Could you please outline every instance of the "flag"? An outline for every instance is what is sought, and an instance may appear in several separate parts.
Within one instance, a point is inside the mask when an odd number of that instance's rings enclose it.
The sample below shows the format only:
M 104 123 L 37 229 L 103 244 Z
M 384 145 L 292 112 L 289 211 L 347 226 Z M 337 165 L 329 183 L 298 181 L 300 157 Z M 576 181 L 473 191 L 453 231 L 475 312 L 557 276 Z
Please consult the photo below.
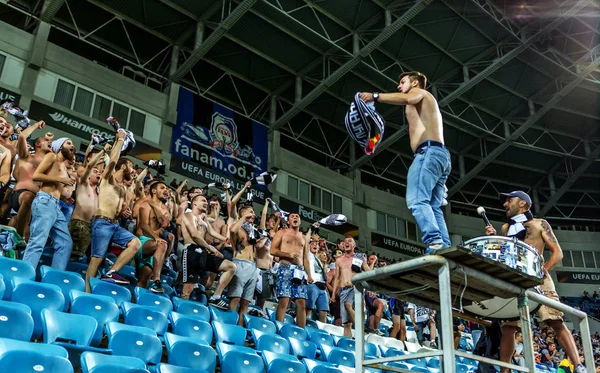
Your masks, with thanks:
M 320 224 L 327 225 L 337 226 L 345 224 L 347 222 L 347 218 L 345 215 L 339 214 L 333 214 L 321 219 L 319 222 Z
M 286 212 L 279 207 L 271 198 L 267 198 L 267 200 L 270 204 L 272 206 L 273 210 L 280 213 L 280 217 L 282 221 L 287 221 L 287 218 L 289 214 L 290 213 Z
M 262 173 L 255 177 L 250 180 L 252 184 L 256 184 L 263 185 L 267 186 L 274 182 L 277 176 L 275 173 L 269 172 L 268 171 Z

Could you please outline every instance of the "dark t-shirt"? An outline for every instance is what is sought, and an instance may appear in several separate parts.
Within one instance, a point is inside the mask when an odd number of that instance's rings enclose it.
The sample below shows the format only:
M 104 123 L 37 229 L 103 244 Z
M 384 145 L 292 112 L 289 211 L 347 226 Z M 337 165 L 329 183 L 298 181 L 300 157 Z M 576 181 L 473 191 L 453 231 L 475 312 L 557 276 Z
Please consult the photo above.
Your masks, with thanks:
M 540 362 L 542 363 L 546 363 L 550 361 L 546 358 L 546 354 L 548 354 L 550 356 L 552 355 L 548 349 L 542 349 L 541 353 L 541 357 Z

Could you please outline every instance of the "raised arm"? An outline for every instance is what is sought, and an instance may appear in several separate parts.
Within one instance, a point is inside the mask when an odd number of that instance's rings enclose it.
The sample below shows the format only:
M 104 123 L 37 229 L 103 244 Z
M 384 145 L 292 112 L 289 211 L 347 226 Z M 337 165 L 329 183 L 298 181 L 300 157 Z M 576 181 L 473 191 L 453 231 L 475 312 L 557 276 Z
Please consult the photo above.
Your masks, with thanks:
M 142 183 L 148 172 L 148 167 L 146 167 L 137 177 L 135 183 L 135 190 L 136 198 L 143 198 L 145 197 L 144 188 Z
M 187 185 L 188 181 L 186 178 L 178 187 L 175 191 L 175 196 L 177 204 L 179 204 L 182 202 L 181 199 L 181 195 L 183 188 Z
M 543 268 L 544 272 L 547 272 L 557 265 L 561 261 L 563 257 L 563 253 L 561 248 L 557 240 L 549 223 L 545 220 L 541 220 L 542 232 L 542 237 L 545 243 L 547 248 L 550 250 L 551 254 L 550 258 L 545 262 Z
M 111 177 L 115 168 L 117 163 L 120 156 L 126 134 L 124 131 L 117 131 L 116 135 L 116 139 L 111 151 L 110 155 L 110 159 L 108 165 L 106 166 L 102 177 L 107 179 Z
M 378 102 L 390 104 L 395 105 L 415 105 L 422 101 L 428 91 L 418 88 L 413 88 L 407 93 L 396 92 L 390 93 L 380 93 L 379 97 Z
M 266 229 L 266 222 L 268 211 L 269 201 L 267 200 L 265 200 L 265 204 L 262 210 L 261 214 L 261 218 L 260 222 L 259 229 L 264 230 Z
M 247 181 L 242 188 L 233 198 L 227 206 L 228 206 L 228 213 L 232 216 L 237 218 L 237 214 L 236 207 L 237 203 L 241 198 L 243 194 L 246 190 L 248 188 L 251 186 L 251 182 Z
M 25 129 L 19 134 L 17 144 L 17 153 L 20 159 L 27 159 L 30 155 L 27 146 L 27 140 L 33 133 L 37 129 L 43 129 L 45 122 L 43 121 L 39 121 Z
M 80 184 L 87 185 L 92 170 L 100 160 L 100 159 L 104 157 L 104 150 L 102 149 L 99 153 L 92 158 L 89 163 L 85 166 L 84 171 L 78 182 Z

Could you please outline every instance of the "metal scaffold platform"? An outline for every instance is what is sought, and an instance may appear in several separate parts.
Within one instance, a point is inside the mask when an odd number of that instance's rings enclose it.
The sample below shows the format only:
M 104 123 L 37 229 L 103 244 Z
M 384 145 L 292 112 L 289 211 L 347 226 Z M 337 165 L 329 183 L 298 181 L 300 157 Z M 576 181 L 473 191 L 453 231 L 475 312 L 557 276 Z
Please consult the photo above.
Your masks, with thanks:
M 593 361 L 593 355 L 587 314 L 545 297 L 531 288 L 543 283 L 541 279 L 508 267 L 498 262 L 474 253 L 460 246 L 437 251 L 436 255 L 425 256 L 355 275 L 352 280 L 355 287 L 355 310 L 362 310 L 364 306 L 364 292 L 369 291 L 421 305 L 439 311 L 441 325 L 437 326 L 440 339 L 440 350 L 431 350 L 414 354 L 364 360 L 364 330 L 360 326 L 355 329 L 356 349 L 356 372 L 363 372 L 365 366 L 399 372 L 409 372 L 405 369 L 384 365 L 386 362 L 441 356 L 440 367 L 444 373 L 455 373 L 455 357 L 459 356 L 527 373 L 535 371 L 529 302 L 548 306 L 557 309 L 578 320 L 586 362 Z M 518 299 L 511 307 L 516 307 L 523 332 L 525 367 L 510 364 L 460 351 L 454 350 L 453 332 L 453 309 L 459 309 L 495 298 Z M 364 325 L 364 317 L 363 312 L 355 312 L 355 325 Z M 470 318 L 477 315 L 454 311 L 454 316 Z

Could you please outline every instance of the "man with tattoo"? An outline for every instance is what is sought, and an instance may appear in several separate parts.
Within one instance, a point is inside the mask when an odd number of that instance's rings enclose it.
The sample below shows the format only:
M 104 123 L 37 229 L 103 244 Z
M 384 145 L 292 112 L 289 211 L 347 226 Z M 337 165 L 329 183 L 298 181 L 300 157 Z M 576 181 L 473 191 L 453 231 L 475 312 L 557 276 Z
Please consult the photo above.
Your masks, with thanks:
M 221 297 L 223 291 L 228 285 L 235 273 L 236 269 L 236 265 L 232 262 L 223 258 L 223 255 L 213 246 L 207 243 L 205 239 L 206 232 L 209 232 L 215 238 L 225 241 L 226 237 L 221 236 L 218 232 L 215 232 L 205 219 L 205 215 L 208 207 L 208 203 L 205 196 L 198 194 L 191 201 L 191 211 L 183 215 L 182 225 L 183 245 L 179 254 L 181 261 L 180 269 L 182 282 L 184 283 L 181 296 L 184 299 L 188 299 L 196 283 L 200 282 L 202 273 L 206 271 L 217 273 L 222 272 L 218 285 L 214 293 L 209 300 L 209 304 L 222 309 L 227 309 L 227 303 Z
M 563 257 L 562 251 L 549 223 L 545 220 L 534 218 L 530 210 L 532 203 L 531 198 L 524 191 L 515 191 L 508 193 L 501 193 L 499 197 L 506 211 L 508 222 L 501 227 L 502 236 L 516 237 L 533 247 L 538 251 L 541 261 L 544 257 L 543 252 L 546 247 L 551 251 L 550 259 L 542 266 L 544 283 L 539 287 L 545 296 L 556 301 L 560 301 L 549 271 L 561 261 Z M 555 309 L 542 305 L 537 313 L 540 319 L 555 331 L 557 339 L 575 367 L 574 373 L 585 373 L 586 369 L 580 362 L 579 355 L 572 335 L 563 322 L 563 313 Z M 515 322 L 504 324 L 502 328 L 502 337 L 500 347 L 500 359 L 505 362 L 510 362 L 515 350 L 515 334 L 519 326 Z M 496 231 L 491 225 L 486 227 L 486 235 L 495 235 Z M 509 368 L 501 368 L 501 373 L 507 373 Z
M 59 201 L 64 185 L 74 185 L 76 180 L 68 174 L 66 163 L 75 159 L 75 148 L 71 140 L 67 138 L 59 138 L 52 143 L 52 152 L 45 155 L 33 174 L 33 181 L 42 183 L 40 189 L 32 204 L 32 219 L 30 229 L 30 238 L 23 257 L 23 261 L 28 261 L 36 269 L 45 245 L 49 237 L 52 238 L 52 244 L 54 251 L 52 267 L 56 269 L 65 270 L 69 261 L 72 248 L 72 241 L 68 228 L 68 223 L 59 206 Z
M 151 286 L 151 291 L 158 293 L 164 292 L 160 278 L 160 274 L 163 266 L 167 250 L 167 243 L 164 239 L 160 238 L 164 228 L 169 225 L 171 219 L 171 215 L 165 203 L 167 201 L 169 189 L 163 182 L 154 182 L 149 189 L 151 199 L 140 207 L 136 234 L 139 238 L 141 243 L 141 247 L 136 255 L 136 263 L 138 270 L 138 286 L 146 288 L 150 277 L 153 276 L 154 280 Z
M 111 269 L 102 276 L 101 280 L 128 286 L 129 281 L 121 276 L 117 272 L 131 261 L 141 246 L 140 240 L 130 232 L 120 226 L 118 220 L 120 216 L 130 217 L 131 213 L 129 207 L 125 205 L 126 193 L 123 181 L 132 179 L 132 166 L 127 162 L 118 161 L 126 134 L 122 129 L 116 132 L 116 139 L 110 154 L 110 160 L 103 173 L 99 188 L 98 207 L 96 214 L 93 218 L 91 226 L 91 258 L 86 274 L 86 291 L 91 292 L 89 279 L 96 276 L 100 265 L 103 261 L 110 243 L 114 243 L 126 248 L 118 257 Z
M 34 182 L 33 177 L 35 171 L 41 162 L 45 155 L 52 152 L 51 147 L 52 143 L 47 137 L 39 137 L 34 141 L 35 153 L 33 155 L 29 152 L 27 140 L 36 129 L 43 129 L 45 123 L 42 120 L 28 127 L 19 134 L 16 147 L 18 156 L 14 166 L 13 176 L 18 181 L 8 200 L 8 206 L 11 210 L 11 214 L 16 214 L 16 216 L 12 217 L 9 225 L 13 226 L 22 237 L 27 241 L 29 238 L 29 224 L 31 220 L 31 209 L 32 203 L 39 189 L 38 183 Z

